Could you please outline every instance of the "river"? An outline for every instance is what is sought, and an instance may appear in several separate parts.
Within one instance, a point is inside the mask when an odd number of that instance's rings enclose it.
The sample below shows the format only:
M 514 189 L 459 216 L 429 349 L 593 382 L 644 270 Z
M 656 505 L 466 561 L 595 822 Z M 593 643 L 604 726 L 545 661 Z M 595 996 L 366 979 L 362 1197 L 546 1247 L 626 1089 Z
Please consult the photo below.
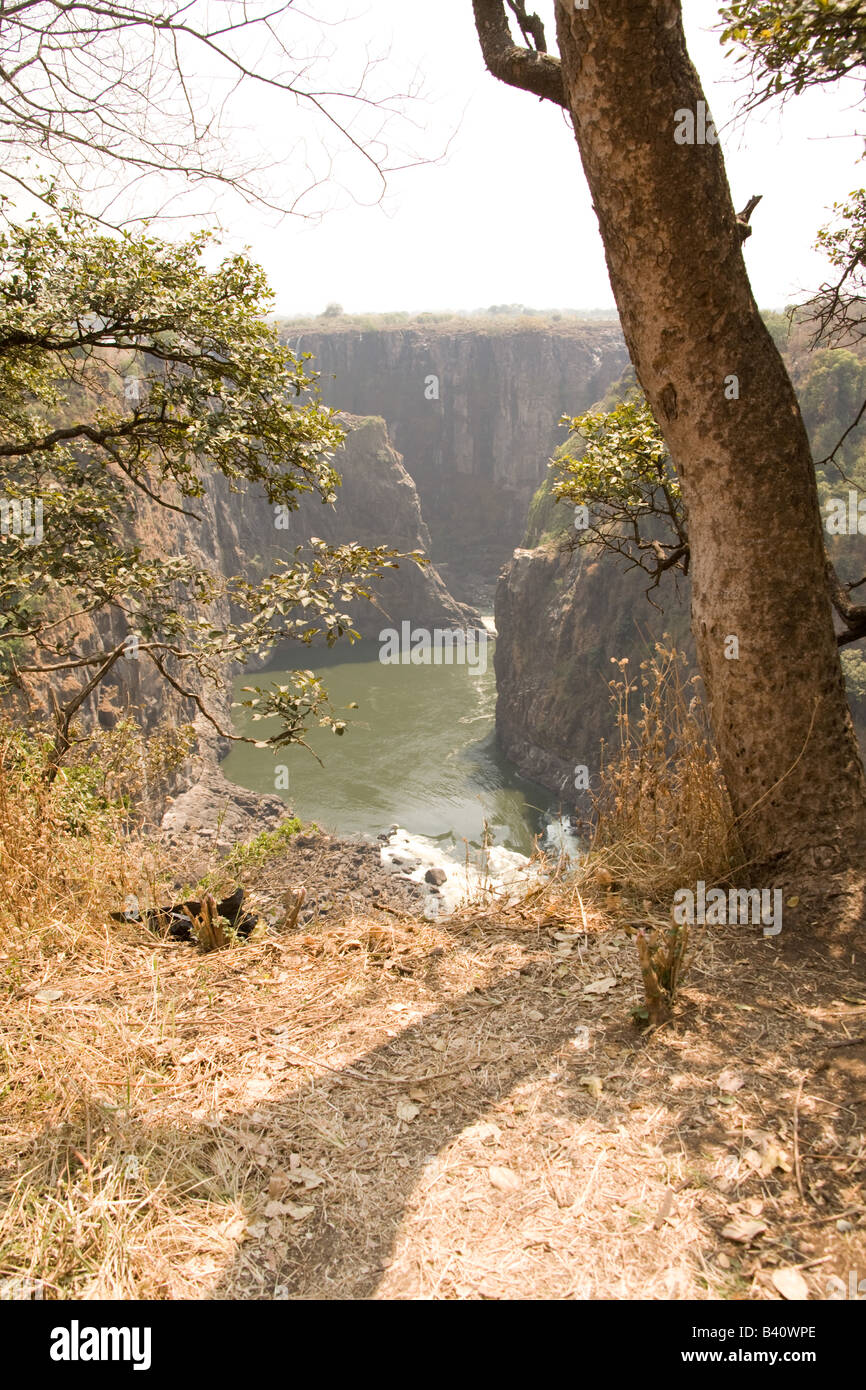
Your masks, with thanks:
M 559 835 L 558 811 L 549 792 L 520 777 L 498 750 L 494 735 L 495 690 L 491 642 L 485 672 L 466 665 L 392 665 L 380 663 L 378 643 L 361 642 L 315 655 L 315 669 L 325 683 L 332 703 L 349 724 L 342 737 L 316 727 L 308 739 L 324 766 L 302 747 L 290 747 L 277 753 L 236 743 L 222 766 L 227 778 L 247 788 L 282 795 L 300 818 L 339 836 L 381 834 L 396 825 L 432 840 L 446 853 L 480 847 L 486 821 L 490 842 L 529 855 L 537 835 Z M 269 721 L 252 722 L 249 710 L 235 709 L 235 731 L 263 740 L 275 730 Z M 243 700 L 242 687 L 284 681 L 285 673 L 275 669 L 240 678 L 235 684 L 235 701 Z M 276 767 L 288 769 L 288 788 L 276 786 Z M 299 650 L 298 665 L 307 655 Z M 358 709 L 346 709 L 353 700 Z

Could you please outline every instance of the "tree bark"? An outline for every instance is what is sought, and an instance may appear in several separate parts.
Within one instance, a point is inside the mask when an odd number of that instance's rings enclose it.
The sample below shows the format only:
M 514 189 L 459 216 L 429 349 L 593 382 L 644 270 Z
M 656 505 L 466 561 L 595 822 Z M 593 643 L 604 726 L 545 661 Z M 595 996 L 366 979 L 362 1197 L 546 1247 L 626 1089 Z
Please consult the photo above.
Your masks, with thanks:
M 718 752 L 748 860 L 785 881 L 844 866 L 859 852 L 866 826 L 866 782 L 849 711 L 835 638 L 825 572 L 822 527 L 810 449 L 790 379 L 755 303 L 744 264 L 741 238 L 719 143 L 699 142 L 704 94 L 687 52 L 679 0 L 590 0 L 587 9 L 575 9 L 573 0 L 555 0 L 563 87 L 600 226 L 612 285 L 636 374 L 662 430 L 682 485 L 692 557 L 692 619 Z M 695 116 L 695 142 L 679 144 L 674 137 L 683 109 Z M 476 21 L 492 4 L 475 0 Z

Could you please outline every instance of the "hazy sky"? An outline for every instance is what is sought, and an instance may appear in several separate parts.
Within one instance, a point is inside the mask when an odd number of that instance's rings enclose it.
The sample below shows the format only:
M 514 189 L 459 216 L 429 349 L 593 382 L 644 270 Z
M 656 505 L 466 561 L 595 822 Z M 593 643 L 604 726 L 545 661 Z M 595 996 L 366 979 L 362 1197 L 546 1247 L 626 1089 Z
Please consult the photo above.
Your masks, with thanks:
M 402 90 L 420 74 L 425 97 L 406 106 L 414 126 L 407 134 L 426 155 L 446 154 L 438 162 L 392 174 L 383 205 L 360 205 L 347 196 L 318 224 L 290 218 L 275 226 L 255 208 L 231 209 L 228 246 L 248 244 L 270 274 L 280 313 L 320 313 L 328 301 L 338 300 L 348 311 L 469 308 L 514 301 L 537 307 L 613 307 L 600 241 L 574 139 L 563 112 L 495 81 L 484 72 L 473 25 L 470 0 L 356 0 L 348 24 L 329 28 L 328 76 L 335 81 L 361 58 L 365 42 L 374 54 L 388 52 L 375 80 Z M 745 253 L 760 304 L 778 308 L 823 278 L 824 262 L 810 249 L 831 205 L 863 182 L 862 139 L 849 134 L 858 129 L 857 87 L 802 96 L 783 110 L 730 122 L 743 88 L 713 29 L 718 7 L 704 0 L 685 0 L 690 51 L 705 85 L 721 138 L 737 208 L 754 193 L 764 194 Z M 272 159 L 281 160 L 292 112 L 257 100 L 246 114 L 248 129 Z M 371 185 L 337 164 L 338 183 L 371 202 Z M 553 38 L 552 1 L 536 3 Z M 337 18 L 333 0 L 319 6 L 312 0 L 307 10 Z M 398 120 L 391 131 L 395 149 L 404 143 L 407 133 Z

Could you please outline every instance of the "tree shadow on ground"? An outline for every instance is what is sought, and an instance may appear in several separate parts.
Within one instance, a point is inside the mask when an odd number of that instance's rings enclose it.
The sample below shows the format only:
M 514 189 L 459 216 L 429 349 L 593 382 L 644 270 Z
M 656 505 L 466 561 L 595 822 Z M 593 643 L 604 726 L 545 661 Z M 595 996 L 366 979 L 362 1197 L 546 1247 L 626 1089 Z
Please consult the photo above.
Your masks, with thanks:
M 838 969 L 786 965 L 775 943 L 756 942 L 747 981 L 743 976 L 745 941 L 734 932 L 696 954 L 675 1024 L 651 1037 L 635 1032 L 624 997 L 588 1000 L 574 981 L 563 981 L 548 955 L 409 1021 L 388 1039 L 341 1060 L 353 1045 L 348 1035 L 331 1054 L 320 1048 L 295 1089 L 238 1117 L 272 1148 L 248 1186 L 255 1205 L 252 1239 L 243 1240 L 212 1296 L 218 1298 L 367 1299 L 387 1284 L 386 1297 L 417 1296 L 418 1272 L 394 1266 L 401 1226 L 443 1176 L 435 1160 L 462 1133 L 481 1119 L 514 1126 L 518 1147 L 532 1167 L 555 1125 L 565 1137 L 582 1132 L 589 1145 L 564 1155 L 577 1187 L 590 1186 L 594 1156 L 605 1146 L 616 1153 L 621 1176 L 607 1196 L 627 1198 L 643 1184 L 655 1203 L 667 1185 L 688 1208 L 696 1235 L 689 1256 L 705 1263 L 727 1249 L 734 1254 L 719 1272 L 737 1297 L 754 1277 L 754 1249 L 725 1242 L 721 1228 L 758 1199 L 772 1220 L 762 1248 L 781 1263 L 796 1263 L 816 1247 L 803 1242 L 850 1200 L 850 1191 L 818 1163 L 822 1145 L 838 1155 L 863 1117 L 861 1103 L 822 1088 L 817 1059 L 803 1057 L 804 1020 L 839 998 L 846 985 Z M 601 1192 L 593 1196 L 595 1235 L 615 1264 L 634 1237 L 628 1212 L 607 1212 Z M 461 1167 L 481 1169 L 492 1212 L 510 1199 L 487 1181 L 488 1166 L 501 1161 L 494 1146 L 451 1161 L 449 1178 Z M 651 1216 L 641 1238 L 655 1277 L 669 1258 L 664 1221 Z M 272 1196 L 289 1210 L 265 1216 L 269 1180 L 282 1172 L 290 1181 Z M 754 1166 L 776 1143 L 784 1159 L 766 1172 Z M 634 1111 L 659 1110 L 653 1131 L 635 1123 Z M 601 1094 L 586 1089 L 587 1072 L 604 1074 Z M 514 1296 L 537 1296 L 530 1276 Z M 799 1076 L 809 1081 L 793 1114 Z M 589 1029 L 589 1047 L 574 1047 L 581 1030 Z M 642 1157 L 648 1135 L 655 1142 L 653 1159 Z M 793 1156 L 796 1130 L 800 1151 L 795 1171 Z M 834 1035 L 831 1008 L 824 1036 Z M 301 1168 L 316 1183 L 307 1191 Z M 623 1289 L 619 1296 L 648 1296 Z M 580 1258 L 592 1259 L 591 1243 Z
M 571 1044 L 587 1015 L 578 998 L 564 1002 L 536 1024 L 534 1041 L 527 1040 L 525 1010 L 535 991 L 524 973 L 515 971 L 484 990 L 477 989 L 432 1012 L 332 1073 L 320 1073 L 277 1102 L 256 1109 L 263 1132 L 285 1135 L 285 1147 L 329 1174 L 324 1186 L 311 1192 L 289 1191 L 287 1197 L 296 1202 L 315 1202 L 315 1213 L 294 1230 L 292 1221 L 285 1222 L 285 1243 L 270 1283 L 284 1286 L 291 1298 L 320 1297 L 367 1298 L 373 1295 L 392 1258 L 396 1235 L 410 1199 L 429 1161 L 456 1137 L 522 1084 L 550 1068 L 559 1050 Z M 245 1242 L 234 1267 L 227 1269 L 215 1297 L 243 1297 L 243 1268 L 256 1264 L 256 1252 Z M 575 1085 L 574 1098 L 583 1118 L 597 1109 Z M 418 1108 L 410 1120 L 400 1120 L 400 1104 Z

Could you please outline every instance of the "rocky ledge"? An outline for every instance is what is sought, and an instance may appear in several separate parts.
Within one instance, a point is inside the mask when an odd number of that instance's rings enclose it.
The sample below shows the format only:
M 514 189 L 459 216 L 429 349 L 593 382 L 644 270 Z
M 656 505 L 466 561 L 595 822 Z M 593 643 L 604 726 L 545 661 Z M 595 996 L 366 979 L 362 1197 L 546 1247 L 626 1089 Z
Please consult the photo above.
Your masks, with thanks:
M 377 910 L 423 914 L 428 917 L 446 916 L 469 899 L 507 898 L 539 873 L 539 866 L 520 853 L 492 846 L 480 864 L 453 857 L 435 842 L 396 827 L 376 839 L 335 837 L 314 828 L 297 834 L 248 874 L 241 870 L 240 880 L 253 886 L 254 896 L 249 905 L 268 919 L 280 917 L 279 906 L 288 888 L 303 884 L 307 893 L 299 924 L 350 911 L 369 913 Z M 261 794 L 230 783 L 220 772 L 207 768 L 190 787 L 171 802 L 162 819 L 158 838 L 168 850 L 182 854 L 185 875 L 201 875 L 214 868 L 213 857 L 224 858 L 232 849 L 264 832 L 276 831 L 292 814 L 280 797 Z

